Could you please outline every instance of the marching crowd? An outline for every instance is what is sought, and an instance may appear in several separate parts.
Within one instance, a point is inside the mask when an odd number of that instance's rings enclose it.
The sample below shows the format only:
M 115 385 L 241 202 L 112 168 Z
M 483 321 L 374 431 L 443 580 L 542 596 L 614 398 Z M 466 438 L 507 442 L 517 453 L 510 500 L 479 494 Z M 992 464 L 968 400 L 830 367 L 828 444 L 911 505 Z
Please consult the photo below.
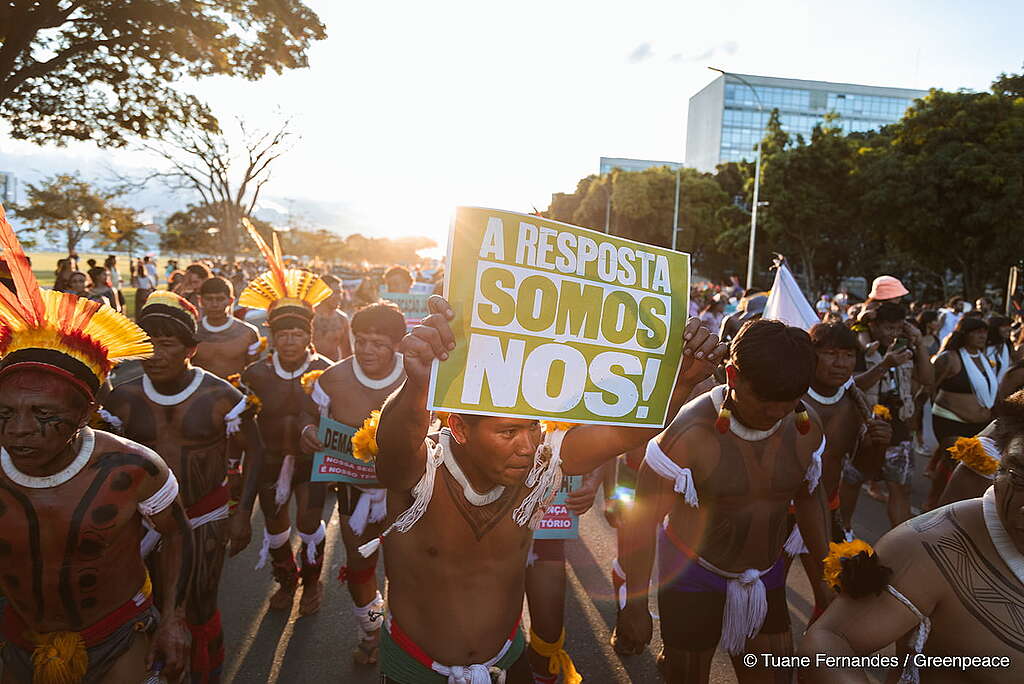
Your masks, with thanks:
M 60 264 L 54 289 L 39 288 L 16 237 L 0 210 L 0 239 L 10 276 L 0 288 L 0 588 L 5 596 L 2 682 L 137 682 L 152 674 L 168 681 L 219 682 L 225 649 L 217 597 L 224 561 L 251 544 L 254 508 L 265 521 L 258 562 L 277 582 L 268 608 L 317 614 L 323 601 L 324 507 L 337 505 L 345 562 L 338 579 L 347 587 L 359 636 L 355 662 L 380 668 L 382 681 L 401 684 L 578 683 L 583 679 L 565 648 L 565 541 L 533 539 L 534 529 L 566 475 L 584 477 L 565 505 L 576 514 L 587 512 L 604 485 L 607 517 L 618 530 L 618 559 L 609 570 L 619 606 L 611 645 L 624 657 L 643 652 L 652 639 L 651 590 L 656 592 L 662 645 L 658 667 L 666 682 L 707 682 L 716 647 L 731 655 L 740 681 L 791 681 L 798 667 L 809 682 L 862 681 L 872 655 L 894 643 L 904 681 L 1006 681 L 1020 678 L 1024 626 L 1024 370 L 1010 320 L 983 308 L 910 311 L 907 288 L 891 275 L 877 278 L 867 301 L 852 310 L 819 309 L 823 320 L 808 331 L 763 318 L 765 294 L 749 293 L 731 314 L 716 302 L 689 320 L 665 430 L 432 412 L 426 410 L 431 365 L 447 362 L 455 344 L 452 307 L 440 296 L 430 298 L 430 315 L 409 332 L 401 309 L 371 293 L 360 307 L 336 276 L 295 268 L 250 228 L 264 262 L 196 264 L 160 275 L 149 257 L 132 264 L 130 281 L 137 289 L 134 322 L 124 315 L 116 259 L 82 273 L 72 259 Z M 327 483 L 310 480 L 324 417 L 353 428 L 352 456 L 374 466 L 365 484 Z M 814 620 L 794 645 L 786 596 L 786 576 L 798 557 L 815 593 Z M 853 534 L 860 492 L 885 497 L 892 530 L 873 546 Z M 909 484 L 923 452 L 932 484 L 922 513 L 913 518 Z M 397 266 L 377 280 L 390 292 L 407 292 L 416 277 Z M 528 636 L 521 628 L 524 596 L 531 616 Z M 377 564 L 383 563 L 387 586 L 378 586 Z

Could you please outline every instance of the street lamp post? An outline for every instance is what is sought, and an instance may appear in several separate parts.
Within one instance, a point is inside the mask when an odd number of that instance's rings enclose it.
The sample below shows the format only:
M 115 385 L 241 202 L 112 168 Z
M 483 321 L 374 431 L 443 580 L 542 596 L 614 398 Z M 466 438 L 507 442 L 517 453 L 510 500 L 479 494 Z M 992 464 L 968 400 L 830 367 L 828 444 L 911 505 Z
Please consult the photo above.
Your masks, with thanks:
M 761 155 L 761 147 L 763 135 L 758 137 L 756 150 L 755 173 L 755 178 L 753 196 L 753 204 L 751 214 L 751 223 L 746 284 L 746 289 L 751 289 L 753 282 L 753 277 L 755 250 L 757 218 L 759 199 L 759 186 Z M 713 67 L 707 67 L 726 76 L 732 76 L 748 87 L 754 96 L 761 118 L 763 118 L 764 109 L 756 90 L 748 81 L 741 76 L 727 72 L 721 69 Z
M 681 164 L 676 170 L 676 176 L 675 197 L 673 221 L 673 230 L 672 234 L 671 247 L 673 251 L 676 251 L 677 242 L 678 224 L 680 185 Z

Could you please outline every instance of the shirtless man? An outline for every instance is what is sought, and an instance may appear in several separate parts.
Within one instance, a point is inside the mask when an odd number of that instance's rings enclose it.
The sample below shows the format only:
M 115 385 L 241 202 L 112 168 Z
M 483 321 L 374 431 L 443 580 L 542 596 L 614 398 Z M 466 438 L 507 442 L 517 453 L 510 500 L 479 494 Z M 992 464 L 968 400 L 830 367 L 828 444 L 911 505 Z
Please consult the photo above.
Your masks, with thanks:
M 193 365 L 204 369 L 223 379 L 242 372 L 246 366 L 257 360 L 259 349 L 259 336 L 256 327 L 232 316 L 234 295 L 231 283 L 223 277 L 215 276 L 203 282 L 199 290 L 200 301 L 203 314 L 198 329 L 199 344 L 192 360 Z
M 923 657 L 911 652 L 908 664 L 917 665 L 921 679 L 930 682 L 996 682 L 1019 681 L 1024 675 L 1024 636 L 1018 616 L 1024 613 L 1024 447 L 1024 393 L 1019 392 L 1009 398 L 994 438 L 1003 455 L 999 473 L 984 496 L 948 505 L 915 518 L 893 529 L 878 542 L 875 551 L 880 563 L 893 571 L 886 587 L 884 579 L 876 592 L 857 599 L 842 593 L 808 631 L 798 650 L 817 664 L 818 654 L 833 656 L 867 655 L 881 649 L 910 631 L 915 637 L 915 653 L 923 648 Z M 868 682 L 863 670 L 820 667 L 803 671 L 803 676 L 815 682 Z M 963 664 L 928 661 L 929 657 L 989 658 Z M 917 630 L 925 620 L 930 628 L 922 634 Z
M 85 427 L 95 407 L 95 397 L 114 363 L 152 353 L 144 332 L 114 311 L 68 294 L 41 290 L 0 205 L 0 240 L 19 290 L 2 289 L 4 304 L 0 313 L 0 493 L 0 589 L 8 598 L 0 639 L 3 684 L 62 681 L 95 682 L 141 682 L 155 668 L 174 681 L 186 666 L 188 642 L 183 615 L 191 544 L 174 477 L 159 456 L 138 444 Z M 155 582 L 160 610 L 160 626 L 149 576 L 138 552 L 144 518 L 165 536 L 165 550 Z
M 217 594 L 226 551 L 233 557 L 248 545 L 251 533 L 250 522 L 262 460 L 262 446 L 253 418 L 241 393 L 225 381 L 189 364 L 197 345 L 197 312 L 186 300 L 170 292 L 159 291 L 150 296 L 140 313 L 139 325 L 149 334 L 155 348 L 152 358 L 143 361 L 144 376 L 117 386 L 104 404 L 106 410 L 127 437 L 160 453 L 180 482 L 182 498 L 191 527 L 196 551 L 190 572 L 191 584 L 185 613 L 192 636 L 192 682 L 218 682 L 224 651 Z M 238 437 L 244 438 L 248 459 L 244 488 L 238 510 L 229 523 L 229 494 L 226 482 L 228 460 L 242 447 Z M 159 538 L 151 533 L 143 543 L 143 555 L 154 549 Z M 159 560 L 164 552 L 163 548 L 153 551 Z
M 858 463 L 874 462 L 880 464 L 881 456 L 891 437 L 891 428 L 886 420 L 874 418 L 863 394 L 853 383 L 852 376 L 857 360 L 858 341 L 855 334 L 842 323 L 813 325 L 809 333 L 816 355 L 816 369 L 803 401 L 818 415 L 822 423 L 826 438 L 826 449 L 822 457 L 821 485 L 829 507 L 830 537 L 832 542 L 841 542 L 848 537 L 839 514 L 839 489 L 844 463 L 853 461 L 864 452 Z M 816 618 L 833 597 L 815 573 L 821 567 L 804 551 L 800 556 L 814 591 L 816 604 L 812 618 Z M 788 553 L 798 549 L 787 548 Z
M 406 332 L 405 320 L 400 310 L 391 303 L 377 303 L 360 309 L 352 318 L 352 328 L 355 339 L 355 354 L 333 365 L 318 378 L 311 394 L 320 412 L 343 424 L 359 429 L 372 411 L 380 409 L 386 399 L 405 379 L 403 359 L 397 349 Z M 361 636 L 354 658 L 361 664 L 377 663 L 383 600 L 379 592 L 376 576 L 377 553 L 365 559 L 358 551 L 359 546 L 380 534 L 386 511 L 385 492 L 374 480 L 362 487 L 346 483 L 337 483 L 338 509 L 347 565 L 341 568 L 339 579 L 347 582 Z M 311 454 L 324 448 L 318 439 L 316 425 L 309 425 L 303 429 L 301 445 L 303 453 Z
M 530 521 L 538 512 L 537 503 L 551 493 L 559 465 L 565 475 L 586 473 L 652 435 L 656 431 L 586 424 L 551 434 L 539 451 L 541 436 L 537 420 L 452 414 L 436 441 L 427 437 L 431 415 L 425 408 L 432 361 L 444 362 L 455 343 L 449 325 L 454 312 L 442 298 L 435 296 L 428 302 L 432 313 L 402 342 L 407 378 L 401 389 L 385 403 L 377 433 L 379 452 L 376 464 L 378 477 L 388 489 L 388 517 L 402 514 L 384 538 L 390 617 L 381 633 L 381 667 L 385 682 L 408 684 L 423 682 L 485 681 L 491 668 L 507 671 L 507 684 L 532 682 L 519 623 L 523 600 L 524 575 L 532 536 Z M 684 360 L 674 388 L 671 413 L 698 382 L 708 376 L 726 349 L 693 318 L 685 330 Z M 532 467 L 537 484 L 530 487 L 523 485 Z
M 271 309 L 268 317 L 273 351 L 268 357 L 249 366 L 242 374 L 242 385 L 262 403 L 257 423 L 266 449 L 265 465 L 259 486 L 259 502 L 265 521 L 264 541 L 257 570 L 271 560 L 273 576 L 280 586 L 270 600 L 270 609 L 286 610 L 291 608 L 300 577 L 303 585 L 299 614 L 308 615 L 318 611 L 322 598 L 322 570 L 325 530 L 321 517 L 325 500 L 326 486 L 320 482 L 310 482 L 312 458 L 300 452 L 299 441 L 301 429 L 312 422 L 301 380 L 306 373 L 325 370 L 331 365 L 329 360 L 315 353 L 311 346 L 313 307 L 286 304 Z M 301 541 L 301 574 L 292 555 L 289 503 L 294 492 L 297 507 L 296 524 Z
M 352 354 L 349 320 L 345 313 L 340 310 L 343 290 L 341 280 L 335 276 L 328 274 L 321 276 L 321 280 L 327 284 L 332 290 L 332 295 L 318 305 L 315 310 L 316 314 L 313 320 L 313 345 L 317 352 L 333 362 L 339 361 L 348 357 Z
M 784 544 L 787 537 L 787 508 L 794 501 L 797 522 L 814 559 L 826 557 L 825 503 L 819 483 L 825 441 L 820 422 L 800 401 L 814 378 L 815 354 L 807 333 L 777 321 L 759 320 L 746 323 L 732 342 L 726 383 L 686 404 L 667 429 L 650 442 L 639 475 L 636 504 L 627 521 L 628 552 L 623 561 L 629 593 L 614 636 L 620 649 L 641 653 L 653 635 L 648 595 L 657 532 L 660 587 L 658 598 L 663 650 L 658 663 L 667 682 L 707 682 L 716 644 L 732 656 L 739 681 L 764 680 L 770 673 L 740 664 L 741 653 L 792 654 L 792 642 L 785 591 Z M 660 526 L 667 513 L 668 526 Z

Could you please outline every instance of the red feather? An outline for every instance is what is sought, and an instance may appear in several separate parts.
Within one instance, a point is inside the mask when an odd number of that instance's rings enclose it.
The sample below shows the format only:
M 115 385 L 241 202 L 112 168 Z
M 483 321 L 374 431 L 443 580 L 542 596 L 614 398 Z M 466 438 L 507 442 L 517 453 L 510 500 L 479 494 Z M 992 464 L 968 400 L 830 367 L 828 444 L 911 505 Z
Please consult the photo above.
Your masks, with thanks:
M 0 244 L 5 249 L 4 256 L 9 268 L 16 290 L 15 295 L 26 315 L 26 322 L 35 325 L 40 325 L 46 318 L 46 309 L 38 283 L 33 273 L 28 259 L 12 227 L 8 221 L 2 204 L 0 204 Z

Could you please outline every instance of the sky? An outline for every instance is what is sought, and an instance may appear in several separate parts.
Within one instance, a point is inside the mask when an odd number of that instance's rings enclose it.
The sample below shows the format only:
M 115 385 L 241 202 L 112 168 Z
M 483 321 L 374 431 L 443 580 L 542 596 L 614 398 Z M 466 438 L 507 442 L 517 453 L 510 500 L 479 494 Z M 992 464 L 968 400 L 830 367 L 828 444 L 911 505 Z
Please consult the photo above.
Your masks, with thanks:
M 740 0 L 655 2 L 537 1 L 343 2 L 339 0 L 307 0 L 327 27 L 328 38 L 311 47 L 309 68 L 253 82 L 220 78 L 184 85 L 209 103 L 223 122 L 240 115 L 255 125 L 268 125 L 289 114 L 301 139 L 277 164 L 266 190 L 267 204 L 304 203 L 333 207 L 347 216 L 338 229 L 380 235 L 429 235 L 443 244 L 453 206 L 465 204 L 528 212 L 547 207 L 552 192 L 572 191 L 580 178 L 597 171 L 599 156 L 682 160 L 688 99 L 717 76 L 708 65 L 740 73 L 900 87 L 984 90 L 1000 72 L 1020 72 L 1024 61 L 1024 2 L 1012 1 L 893 0 L 840 3 Z M 44 158 L 88 168 L 104 163 L 143 167 L 149 160 L 129 152 L 100 152 L 85 145 L 43 149 L 0 137 L 0 160 Z

